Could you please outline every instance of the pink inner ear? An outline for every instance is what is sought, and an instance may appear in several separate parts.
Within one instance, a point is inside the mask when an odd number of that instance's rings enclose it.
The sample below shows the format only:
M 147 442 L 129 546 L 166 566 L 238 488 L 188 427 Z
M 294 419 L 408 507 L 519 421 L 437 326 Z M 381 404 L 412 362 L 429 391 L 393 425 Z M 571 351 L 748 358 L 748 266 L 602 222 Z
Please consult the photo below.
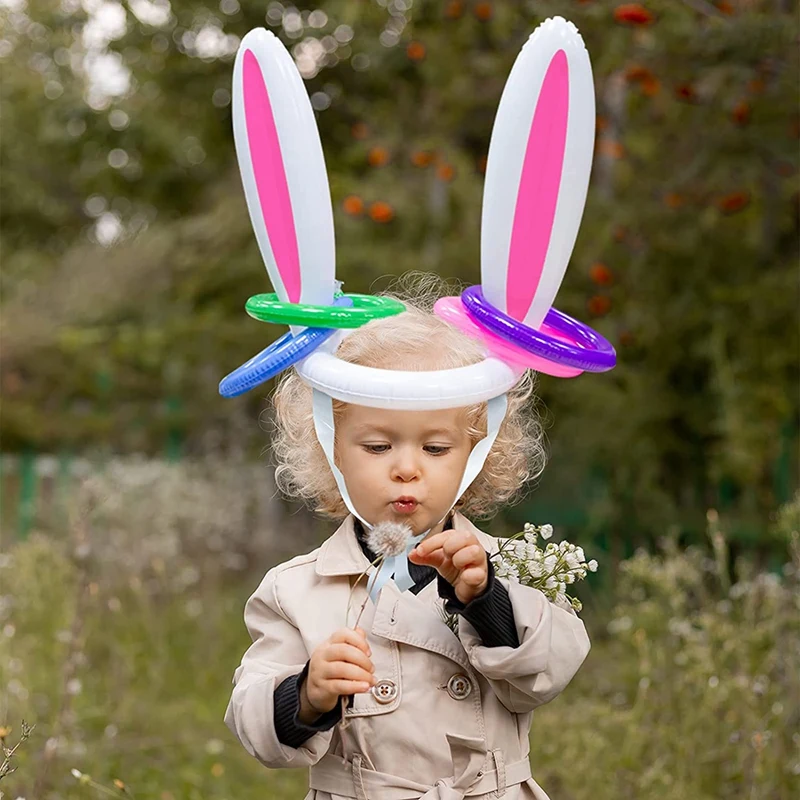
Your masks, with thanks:
M 249 50 L 244 54 L 243 67 L 244 103 L 248 143 L 261 209 L 269 240 L 284 287 L 290 302 L 298 302 L 301 294 L 301 280 L 297 240 L 287 179 L 271 104 L 261 69 L 253 52 Z
M 511 237 L 506 292 L 506 308 L 509 315 L 521 321 L 526 315 L 539 285 L 550 240 L 562 175 L 569 109 L 569 77 L 567 57 L 563 50 L 559 50 L 552 58 L 543 81 L 534 114 L 524 160 Z

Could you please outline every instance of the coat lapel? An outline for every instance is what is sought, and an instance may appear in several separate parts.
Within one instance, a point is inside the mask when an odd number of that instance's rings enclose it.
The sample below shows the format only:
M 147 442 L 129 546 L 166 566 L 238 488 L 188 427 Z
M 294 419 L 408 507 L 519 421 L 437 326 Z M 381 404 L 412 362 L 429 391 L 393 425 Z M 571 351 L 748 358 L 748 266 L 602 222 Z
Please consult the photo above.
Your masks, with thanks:
M 393 641 L 406 644 L 437 653 L 451 659 L 467 670 L 471 670 L 468 658 L 461 642 L 445 623 L 435 604 L 439 602 L 435 579 L 416 596 L 408 591 L 400 593 L 393 581 L 389 581 L 382 589 L 376 606 L 371 629 L 372 634 Z
M 359 575 L 369 566 L 369 562 L 358 544 L 353 526 L 353 518 L 350 514 L 340 526 L 321 546 L 316 562 L 315 570 L 319 576 Z

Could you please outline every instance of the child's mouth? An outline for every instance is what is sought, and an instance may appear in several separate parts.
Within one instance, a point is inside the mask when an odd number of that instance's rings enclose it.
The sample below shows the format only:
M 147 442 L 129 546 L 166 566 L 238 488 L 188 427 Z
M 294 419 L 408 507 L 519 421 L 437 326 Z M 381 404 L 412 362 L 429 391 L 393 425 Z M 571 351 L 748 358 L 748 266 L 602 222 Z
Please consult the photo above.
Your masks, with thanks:
M 413 498 L 402 497 L 392 502 L 392 505 L 396 512 L 402 514 L 411 514 L 418 508 L 418 501 Z

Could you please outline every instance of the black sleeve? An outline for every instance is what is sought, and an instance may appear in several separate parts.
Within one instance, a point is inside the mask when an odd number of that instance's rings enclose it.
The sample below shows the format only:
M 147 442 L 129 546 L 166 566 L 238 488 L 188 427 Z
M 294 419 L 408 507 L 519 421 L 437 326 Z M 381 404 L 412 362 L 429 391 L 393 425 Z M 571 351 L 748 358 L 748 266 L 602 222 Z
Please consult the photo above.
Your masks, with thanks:
M 300 688 L 302 683 L 308 675 L 309 661 L 300 673 L 287 677 L 275 689 L 273 701 L 274 705 L 274 721 L 277 738 L 284 745 L 295 748 L 299 747 L 316 733 L 329 730 L 342 718 L 341 699 L 333 709 L 320 716 L 313 724 L 306 724 L 299 720 L 300 700 Z
M 461 615 L 473 626 L 481 638 L 483 645 L 488 647 L 505 646 L 515 648 L 520 645 L 514 619 L 513 608 L 505 586 L 495 578 L 494 566 L 487 552 L 488 570 L 488 582 L 485 591 L 465 605 L 459 601 L 451 584 L 438 574 L 438 595 L 445 600 L 445 608 L 447 612 Z

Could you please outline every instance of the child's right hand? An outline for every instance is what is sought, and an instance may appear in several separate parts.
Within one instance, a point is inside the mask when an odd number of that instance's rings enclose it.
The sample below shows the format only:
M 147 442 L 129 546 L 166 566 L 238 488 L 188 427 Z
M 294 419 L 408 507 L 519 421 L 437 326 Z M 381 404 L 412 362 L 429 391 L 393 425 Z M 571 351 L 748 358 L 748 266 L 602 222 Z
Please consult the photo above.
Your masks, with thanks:
M 333 709 L 338 702 L 340 695 L 349 695 L 368 691 L 376 682 L 373 663 L 370 659 L 371 650 L 366 640 L 365 632 L 360 628 L 353 629 L 345 627 L 338 630 L 316 648 L 310 658 L 308 676 L 301 686 L 301 717 L 312 715 L 303 713 L 304 699 L 309 707 L 309 711 L 318 716 Z

